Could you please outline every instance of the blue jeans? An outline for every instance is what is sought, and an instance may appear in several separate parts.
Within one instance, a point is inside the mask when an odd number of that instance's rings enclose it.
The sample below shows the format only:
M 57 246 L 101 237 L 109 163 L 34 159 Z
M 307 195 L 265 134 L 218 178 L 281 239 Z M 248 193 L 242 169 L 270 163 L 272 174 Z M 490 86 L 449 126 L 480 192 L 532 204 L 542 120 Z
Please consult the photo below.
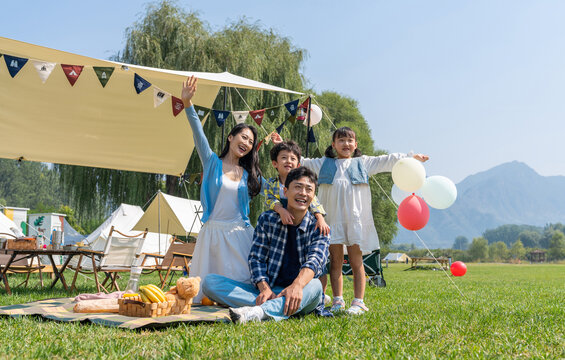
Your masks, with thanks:
M 217 274 L 209 274 L 205 278 L 202 284 L 202 293 L 212 300 L 230 307 L 256 306 L 255 301 L 260 292 L 254 285 L 239 282 Z M 294 315 L 304 315 L 313 311 L 320 302 L 323 295 L 321 283 L 318 279 L 313 279 L 304 287 L 302 300 L 299 309 Z M 290 318 L 284 312 L 285 297 L 275 298 L 260 305 L 267 316 L 277 321 Z M 280 293 L 285 288 L 276 286 L 271 290 L 276 294 Z

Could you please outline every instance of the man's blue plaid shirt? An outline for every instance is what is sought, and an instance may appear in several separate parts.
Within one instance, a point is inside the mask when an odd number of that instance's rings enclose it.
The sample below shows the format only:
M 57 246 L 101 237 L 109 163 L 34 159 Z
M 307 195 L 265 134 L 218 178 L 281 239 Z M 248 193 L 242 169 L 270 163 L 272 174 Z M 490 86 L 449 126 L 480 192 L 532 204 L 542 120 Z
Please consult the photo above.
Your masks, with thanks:
M 256 284 L 265 280 L 272 288 L 281 267 L 287 235 L 287 225 L 282 224 L 279 214 L 270 209 L 260 215 L 254 233 L 253 241 L 248 260 L 252 282 Z M 316 227 L 316 219 L 310 212 L 306 212 L 304 219 L 298 227 L 296 237 L 299 260 L 301 268 L 308 268 L 312 270 L 316 277 L 320 277 L 328 259 L 329 237 L 322 235 Z

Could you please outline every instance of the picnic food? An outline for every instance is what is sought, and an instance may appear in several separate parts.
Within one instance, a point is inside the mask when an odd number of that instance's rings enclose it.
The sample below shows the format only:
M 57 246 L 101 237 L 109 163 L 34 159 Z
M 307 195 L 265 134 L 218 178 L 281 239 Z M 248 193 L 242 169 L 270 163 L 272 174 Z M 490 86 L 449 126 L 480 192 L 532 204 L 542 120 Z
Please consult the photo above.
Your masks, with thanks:
M 166 299 L 165 295 L 161 289 L 156 286 L 152 284 L 150 284 L 145 286 L 141 286 L 139 289 L 140 291 L 150 302 L 155 303 L 160 303 L 166 301 Z
M 119 311 L 118 299 L 95 299 L 93 300 L 87 300 L 79 301 L 73 308 L 74 312 L 79 313 L 103 313 L 107 312 L 116 313 Z

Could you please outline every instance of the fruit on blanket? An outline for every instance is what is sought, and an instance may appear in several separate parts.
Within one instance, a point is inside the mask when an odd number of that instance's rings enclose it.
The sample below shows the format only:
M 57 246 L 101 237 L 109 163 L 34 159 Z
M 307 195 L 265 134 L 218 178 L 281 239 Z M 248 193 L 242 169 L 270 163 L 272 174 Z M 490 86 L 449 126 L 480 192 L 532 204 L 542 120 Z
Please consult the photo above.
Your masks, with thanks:
M 155 285 L 151 284 L 148 284 L 146 287 L 150 288 L 159 298 L 161 301 L 165 301 L 165 295 L 161 289 Z
M 205 296 L 204 296 L 201 301 L 201 304 L 207 306 L 211 306 L 215 304 L 214 302 Z
M 142 302 L 146 302 L 149 303 L 151 302 L 144 293 L 140 291 L 140 295 Z
M 140 295 L 137 293 L 124 293 L 122 296 L 123 298 L 136 297 Z
M 144 294 L 152 303 L 160 303 L 165 301 L 166 300 L 165 295 L 161 292 L 154 290 L 152 287 L 148 286 L 143 286 L 138 289 L 142 292 L 140 293 Z

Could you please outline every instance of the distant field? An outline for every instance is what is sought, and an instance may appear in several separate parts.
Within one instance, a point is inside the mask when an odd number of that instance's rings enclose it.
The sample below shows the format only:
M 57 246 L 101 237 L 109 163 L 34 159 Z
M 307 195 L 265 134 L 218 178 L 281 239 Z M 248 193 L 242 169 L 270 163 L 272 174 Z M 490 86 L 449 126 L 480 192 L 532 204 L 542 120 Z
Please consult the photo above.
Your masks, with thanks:
M 524 265 L 468 264 L 467 276 L 453 279 L 464 294 L 464 299 L 442 272 L 429 270 L 403 271 L 409 266 L 394 264 L 385 270 L 386 288 L 367 288 L 366 302 L 372 311 L 361 317 L 340 316 L 334 319 L 317 318 L 313 316 L 281 322 L 255 323 L 239 326 L 228 324 L 181 326 L 164 330 L 139 332 L 88 325 L 49 322 L 31 318 L 0 318 L 0 358 L 130 358 L 137 357 L 167 359 L 190 358 L 456 358 L 565 358 L 565 265 Z M 0 290 L 0 306 L 53 297 L 67 296 L 63 291 L 52 292 L 35 288 L 35 279 L 32 288 L 15 290 L 13 297 Z M 345 280 L 346 297 L 351 301 L 352 281 Z M 94 291 L 93 283 L 83 284 L 81 291 Z M 144 282 L 150 282 L 153 277 L 143 277 Z

